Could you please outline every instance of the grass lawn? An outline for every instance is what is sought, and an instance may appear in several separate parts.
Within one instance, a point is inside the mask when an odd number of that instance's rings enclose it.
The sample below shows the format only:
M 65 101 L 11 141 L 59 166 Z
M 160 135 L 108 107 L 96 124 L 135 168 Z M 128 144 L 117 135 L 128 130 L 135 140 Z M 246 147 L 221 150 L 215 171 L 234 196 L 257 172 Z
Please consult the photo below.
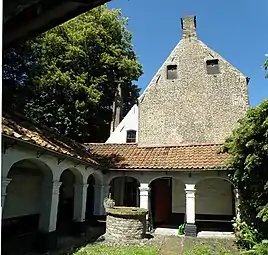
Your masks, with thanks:
M 186 238 L 183 243 L 183 255 L 238 255 L 239 253 L 235 246 L 234 246 L 232 241 L 227 239 L 208 239 L 190 238 Z
M 162 241 L 158 240 L 158 241 L 149 245 L 141 246 L 131 246 L 133 245 L 125 246 L 109 246 L 102 243 L 96 243 L 88 244 L 75 250 L 69 250 L 69 252 L 60 252 L 55 255 L 119 255 L 238 255 L 240 254 L 234 245 L 232 240 L 224 239 L 214 239 L 208 238 L 204 239 L 198 238 L 188 238 L 190 237 L 182 238 L 177 237 L 163 237 Z
M 156 247 L 150 246 L 139 247 L 135 246 L 114 247 L 97 244 L 91 244 L 93 245 L 88 245 L 84 247 L 73 253 L 68 253 L 71 255 L 122 255 L 154 255 L 158 254 L 158 250 Z

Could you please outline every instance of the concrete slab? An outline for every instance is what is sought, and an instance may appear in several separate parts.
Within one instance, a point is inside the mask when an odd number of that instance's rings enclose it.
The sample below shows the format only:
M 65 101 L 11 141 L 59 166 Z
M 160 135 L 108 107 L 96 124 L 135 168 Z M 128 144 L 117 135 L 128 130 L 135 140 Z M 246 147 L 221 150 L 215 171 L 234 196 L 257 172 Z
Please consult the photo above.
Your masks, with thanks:
M 204 238 L 234 238 L 235 236 L 233 232 L 226 232 L 210 231 L 202 231 L 197 234 L 197 237 Z
M 178 229 L 164 228 L 156 228 L 154 234 L 168 236 L 178 236 Z
M 197 237 L 204 238 L 233 238 L 235 237 L 233 232 L 228 232 L 210 231 L 202 231 L 197 234 Z M 154 234 L 158 235 L 169 236 L 178 236 L 178 231 L 177 229 L 165 228 L 156 228 Z M 182 238 L 185 235 L 181 235 Z

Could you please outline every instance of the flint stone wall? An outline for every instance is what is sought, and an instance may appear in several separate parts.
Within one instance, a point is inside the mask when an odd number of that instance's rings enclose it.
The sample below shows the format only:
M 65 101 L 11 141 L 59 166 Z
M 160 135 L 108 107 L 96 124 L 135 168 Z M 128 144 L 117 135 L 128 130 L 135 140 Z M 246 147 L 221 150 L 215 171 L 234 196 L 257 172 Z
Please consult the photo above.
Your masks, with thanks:
M 146 213 L 130 215 L 128 212 L 127 215 L 109 213 L 109 211 L 107 212 L 106 225 L 106 231 L 105 238 L 108 239 L 117 240 L 121 242 L 122 241 L 127 241 L 143 239 L 145 237 L 146 231 Z

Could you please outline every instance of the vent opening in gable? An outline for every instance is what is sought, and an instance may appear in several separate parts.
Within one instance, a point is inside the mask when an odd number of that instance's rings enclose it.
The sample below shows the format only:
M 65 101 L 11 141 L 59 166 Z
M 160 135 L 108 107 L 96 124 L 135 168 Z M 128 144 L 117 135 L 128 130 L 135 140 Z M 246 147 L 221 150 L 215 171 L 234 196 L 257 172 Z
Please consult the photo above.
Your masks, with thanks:
M 168 65 L 167 68 L 167 79 L 177 79 L 177 65 Z
M 206 63 L 207 73 L 210 74 L 218 74 L 220 73 L 219 64 L 219 60 L 217 59 L 210 59 L 212 60 L 207 60 Z

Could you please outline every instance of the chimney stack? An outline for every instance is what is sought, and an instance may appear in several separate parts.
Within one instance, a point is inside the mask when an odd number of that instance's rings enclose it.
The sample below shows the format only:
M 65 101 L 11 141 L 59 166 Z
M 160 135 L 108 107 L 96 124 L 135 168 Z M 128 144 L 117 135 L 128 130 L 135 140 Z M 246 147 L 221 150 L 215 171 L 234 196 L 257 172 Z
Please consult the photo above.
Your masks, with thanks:
M 181 19 L 182 36 L 183 40 L 185 38 L 197 38 L 196 29 L 196 16 L 186 16 L 182 18 Z

